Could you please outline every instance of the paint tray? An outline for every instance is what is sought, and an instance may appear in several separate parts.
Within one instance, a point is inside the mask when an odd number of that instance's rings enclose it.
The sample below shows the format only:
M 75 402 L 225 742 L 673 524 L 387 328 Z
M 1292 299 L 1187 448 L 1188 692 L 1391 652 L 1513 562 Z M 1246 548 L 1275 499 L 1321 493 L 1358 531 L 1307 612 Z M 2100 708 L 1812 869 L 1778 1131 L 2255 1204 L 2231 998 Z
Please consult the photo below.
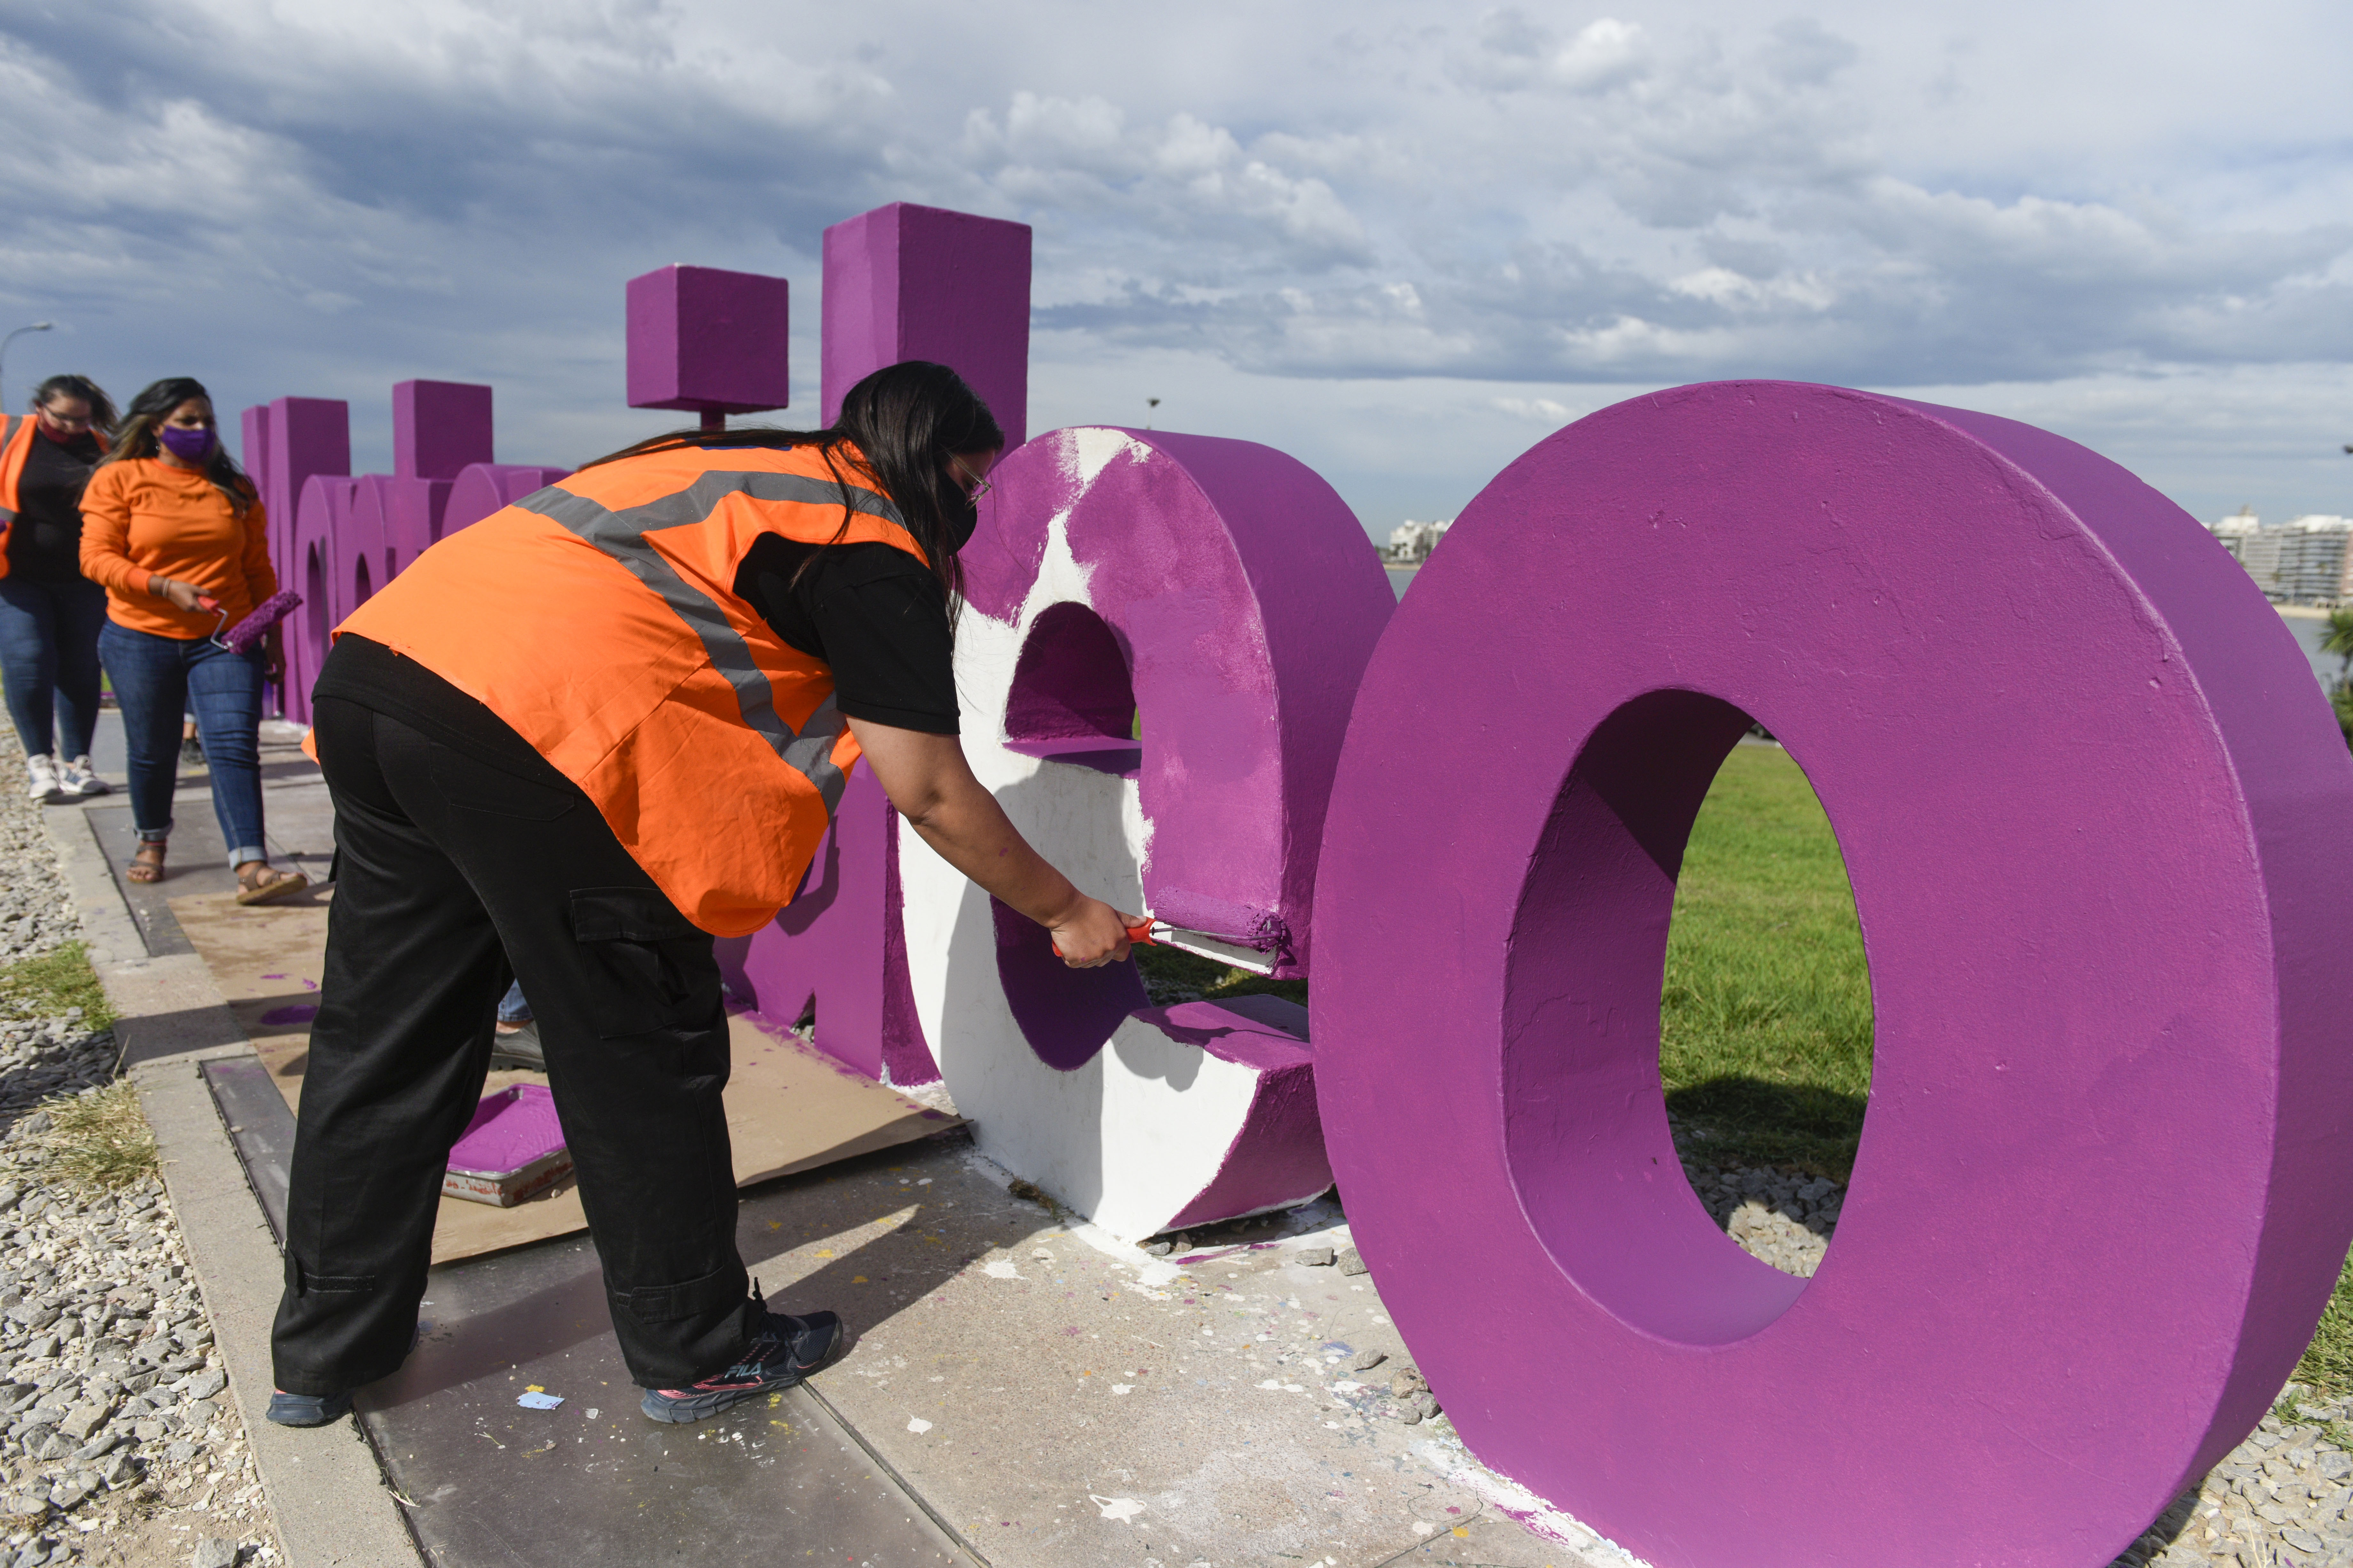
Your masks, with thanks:
M 551 1186 L 574 1169 L 548 1088 L 533 1084 L 516 1084 L 484 1097 L 466 1131 L 450 1152 L 442 1190 L 444 1195 L 505 1207 L 514 1206 Z

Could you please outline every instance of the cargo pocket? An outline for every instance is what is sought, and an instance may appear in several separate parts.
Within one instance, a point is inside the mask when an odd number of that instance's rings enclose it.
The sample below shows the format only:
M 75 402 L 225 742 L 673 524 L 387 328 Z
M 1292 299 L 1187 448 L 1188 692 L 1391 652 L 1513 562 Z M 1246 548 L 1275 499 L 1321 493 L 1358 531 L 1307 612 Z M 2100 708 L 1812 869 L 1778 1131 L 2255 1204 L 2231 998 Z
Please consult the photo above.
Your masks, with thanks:
M 693 1279 L 670 1285 L 607 1291 L 611 1303 L 638 1323 L 650 1326 L 711 1315 L 743 1305 L 746 1297 L 749 1278 L 739 1264 Z
M 601 969 L 607 984 L 600 1037 L 614 1039 L 664 1030 L 700 1031 L 719 1026 L 723 1018 L 721 982 L 712 936 L 691 924 L 659 892 L 646 888 L 575 889 L 570 895 L 572 931 L 589 962 Z
M 373 1292 L 376 1288 L 376 1277 L 371 1276 L 337 1277 L 313 1274 L 304 1268 L 298 1258 L 290 1253 L 283 1256 L 284 1278 L 289 1293 L 298 1298 L 317 1294 L 349 1294 Z

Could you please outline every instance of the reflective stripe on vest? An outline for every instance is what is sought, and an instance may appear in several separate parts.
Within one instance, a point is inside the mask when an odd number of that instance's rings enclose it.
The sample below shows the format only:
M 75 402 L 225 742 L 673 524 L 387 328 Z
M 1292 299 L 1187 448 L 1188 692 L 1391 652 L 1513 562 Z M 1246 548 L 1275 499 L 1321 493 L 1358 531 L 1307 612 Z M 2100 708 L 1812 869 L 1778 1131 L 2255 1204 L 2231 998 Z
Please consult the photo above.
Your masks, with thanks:
M 748 935 L 792 898 L 825 834 L 859 752 L 823 658 L 791 646 L 733 588 L 748 552 L 765 535 L 807 544 L 881 542 L 929 563 L 853 449 L 841 448 L 832 468 L 812 449 L 682 448 L 622 458 L 582 471 L 442 539 L 338 626 L 412 658 L 486 706 L 589 796 L 627 850 L 690 921 L 718 936 Z
M 840 506 L 843 486 L 806 476 L 770 471 L 707 471 L 682 491 L 618 511 L 558 487 L 550 487 L 515 502 L 516 509 L 549 518 L 617 562 L 659 596 L 698 636 L 713 667 L 735 690 L 744 722 L 789 766 L 800 773 L 818 790 L 829 816 L 837 807 L 848 779 L 830 757 L 845 720 L 829 694 L 797 732 L 776 711 L 774 686 L 717 603 L 687 583 L 643 537 L 649 531 L 702 522 L 728 495 L 744 494 L 754 500 Z M 904 527 L 903 520 L 887 497 L 849 486 L 850 510 Z

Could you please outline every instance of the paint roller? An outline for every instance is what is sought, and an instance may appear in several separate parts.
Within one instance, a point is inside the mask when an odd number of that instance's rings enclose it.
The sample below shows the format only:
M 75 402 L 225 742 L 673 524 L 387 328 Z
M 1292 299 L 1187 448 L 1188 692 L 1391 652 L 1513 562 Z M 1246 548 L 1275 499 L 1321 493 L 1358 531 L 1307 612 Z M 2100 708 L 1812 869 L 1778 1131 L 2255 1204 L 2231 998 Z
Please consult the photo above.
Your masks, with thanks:
M 1260 975 L 1271 975 L 1280 961 L 1280 953 L 1271 953 L 1243 942 L 1185 928 L 1147 917 L 1126 928 L 1125 933 L 1132 944 L 1160 946 L 1194 954 Z M 1058 946 L 1053 951 L 1058 958 L 1061 953 Z
M 216 632 L 212 641 L 229 651 L 241 654 L 252 648 L 268 632 L 304 602 L 299 594 L 290 589 L 276 593 L 232 626 Z M 225 623 L 227 615 L 217 600 L 208 595 L 199 595 L 198 607 L 213 612 Z

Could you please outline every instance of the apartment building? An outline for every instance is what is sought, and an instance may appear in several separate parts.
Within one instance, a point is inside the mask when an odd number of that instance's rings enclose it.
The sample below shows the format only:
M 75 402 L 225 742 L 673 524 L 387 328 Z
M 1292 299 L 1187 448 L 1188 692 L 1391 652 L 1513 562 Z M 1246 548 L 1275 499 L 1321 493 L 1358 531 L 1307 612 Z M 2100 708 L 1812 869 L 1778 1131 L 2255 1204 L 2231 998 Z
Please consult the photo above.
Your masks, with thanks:
M 2248 508 L 2207 526 L 2273 602 L 2330 606 L 2353 600 L 2353 518 L 2329 514 L 2308 514 L 2266 527 Z

